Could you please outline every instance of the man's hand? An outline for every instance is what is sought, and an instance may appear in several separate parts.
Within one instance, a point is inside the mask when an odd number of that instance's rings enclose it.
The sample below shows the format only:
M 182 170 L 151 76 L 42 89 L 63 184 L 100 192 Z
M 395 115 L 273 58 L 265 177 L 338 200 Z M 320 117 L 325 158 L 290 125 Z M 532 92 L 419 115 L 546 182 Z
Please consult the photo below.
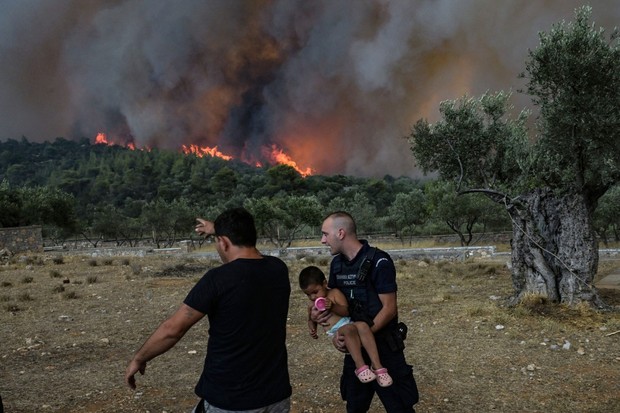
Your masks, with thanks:
M 348 353 L 345 343 L 344 335 L 337 331 L 332 340 L 334 347 L 339 351 L 343 353 Z
M 135 374 L 139 371 L 141 375 L 144 375 L 146 367 L 146 362 L 140 362 L 133 358 L 127 367 L 125 375 L 125 382 L 131 389 L 135 390 L 136 388 Z
M 210 221 L 202 219 L 203 218 L 196 218 L 198 224 L 196 224 L 195 228 L 195 232 L 196 232 L 201 235 L 207 236 L 216 234 L 215 233 L 214 227 L 214 223 Z
M 312 307 L 310 315 L 310 319 L 323 326 L 325 326 L 329 325 L 328 320 L 332 314 L 331 311 L 327 310 L 319 310 L 315 307 Z

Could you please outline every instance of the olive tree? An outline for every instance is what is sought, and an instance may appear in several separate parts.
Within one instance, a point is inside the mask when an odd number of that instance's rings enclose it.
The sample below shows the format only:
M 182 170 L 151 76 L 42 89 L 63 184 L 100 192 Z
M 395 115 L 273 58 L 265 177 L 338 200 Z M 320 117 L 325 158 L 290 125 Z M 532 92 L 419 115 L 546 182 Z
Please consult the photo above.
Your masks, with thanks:
M 512 225 L 512 279 L 515 290 L 513 302 L 517 302 L 527 293 L 541 294 L 554 301 L 572 304 L 583 301 L 604 307 L 593 284 L 598 265 L 598 245 L 593 223 L 593 215 L 600 197 L 620 179 L 620 47 L 617 30 L 607 38 L 603 29 L 598 29 L 590 22 L 591 7 L 576 9 L 575 22 L 559 22 L 547 33 L 540 33 L 540 45 L 529 52 L 523 77 L 526 81 L 526 88 L 540 112 L 536 137 L 529 138 L 526 125 L 527 113 L 510 116 L 509 93 L 484 94 L 480 99 L 466 98 L 440 103 L 441 120 L 432 125 L 421 119 L 413 127 L 409 138 L 414 156 L 425 171 L 437 170 L 441 178 L 455 182 L 460 193 L 480 192 L 504 206 L 510 217 Z
M 292 242 L 301 231 L 307 228 L 311 228 L 319 225 L 322 212 L 321 206 L 317 198 L 313 196 L 285 196 L 272 199 L 265 197 L 247 199 L 244 203 L 244 207 L 248 209 L 254 216 L 256 226 L 260 236 L 266 237 L 272 244 L 281 249 L 287 248 L 291 246 Z

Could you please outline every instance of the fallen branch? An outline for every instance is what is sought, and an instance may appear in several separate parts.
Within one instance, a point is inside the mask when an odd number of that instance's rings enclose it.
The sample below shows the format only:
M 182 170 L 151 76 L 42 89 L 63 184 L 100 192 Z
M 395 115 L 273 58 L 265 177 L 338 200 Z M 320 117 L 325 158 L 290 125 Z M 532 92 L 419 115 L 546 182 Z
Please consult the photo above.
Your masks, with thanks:
M 620 330 L 610 333 L 606 334 L 606 336 L 610 336 L 620 333 Z

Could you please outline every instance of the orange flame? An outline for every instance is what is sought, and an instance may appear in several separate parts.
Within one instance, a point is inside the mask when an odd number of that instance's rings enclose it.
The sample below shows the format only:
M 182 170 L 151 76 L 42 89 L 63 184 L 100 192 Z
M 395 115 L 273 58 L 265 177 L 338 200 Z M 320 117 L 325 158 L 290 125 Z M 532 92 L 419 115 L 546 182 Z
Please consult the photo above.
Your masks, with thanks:
M 193 154 L 199 157 L 203 157 L 207 155 L 213 157 L 217 157 L 221 158 L 225 160 L 230 160 L 234 158 L 232 156 L 226 155 L 219 151 L 216 146 L 212 148 L 207 146 L 203 147 L 193 144 L 188 145 L 182 145 L 182 152 L 186 154 Z
M 297 171 L 303 178 L 313 174 L 314 170 L 309 167 L 304 169 L 297 164 L 293 159 L 274 144 L 269 147 L 263 147 L 263 154 L 271 163 L 288 165 Z M 233 156 L 227 155 L 218 150 L 216 146 L 212 147 L 190 144 L 188 145 L 181 145 L 181 152 L 187 155 L 192 154 L 201 158 L 205 156 L 218 157 L 225 160 L 232 160 Z M 125 147 L 131 150 L 136 150 L 136 146 L 134 142 L 118 143 L 111 141 L 104 132 L 99 132 L 95 139 L 95 144 L 113 145 L 117 145 Z M 246 160 L 245 163 L 253 164 L 258 168 L 262 167 L 262 162 Z M 147 147 L 142 149 L 145 150 L 151 150 Z
M 279 148 L 275 144 L 271 144 L 271 151 L 268 155 L 270 159 L 274 163 L 287 165 L 291 167 L 301 174 L 303 178 L 313 174 L 313 170 L 309 167 L 302 169 L 290 156 L 286 154 Z
M 109 145 L 110 143 L 108 142 L 106 134 L 102 132 L 99 132 L 96 137 L 95 140 L 95 144 L 104 144 Z
M 95 144 L 99 144 L 111 146 L 117 145 L 120 146 L 125 147 L 131 150 L 135 150 L 136 149 L 135 142 L 119 143 L 115 142 L 109 139 L 108 140 L 107 134 L 103 132 L 99 132 L 96 137 L 95 140 Z

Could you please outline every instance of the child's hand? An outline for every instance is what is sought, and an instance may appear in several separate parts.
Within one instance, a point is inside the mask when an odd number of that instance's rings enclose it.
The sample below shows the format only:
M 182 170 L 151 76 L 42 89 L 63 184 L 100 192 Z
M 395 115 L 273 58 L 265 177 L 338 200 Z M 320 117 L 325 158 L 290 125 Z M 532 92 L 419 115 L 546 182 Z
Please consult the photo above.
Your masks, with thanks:
M 329 298 L 325 297 L 325 301 L 324 302 L 325 306 L 325 310 L 330 310 L 332 308 L 333 304 L 333 303 Z

